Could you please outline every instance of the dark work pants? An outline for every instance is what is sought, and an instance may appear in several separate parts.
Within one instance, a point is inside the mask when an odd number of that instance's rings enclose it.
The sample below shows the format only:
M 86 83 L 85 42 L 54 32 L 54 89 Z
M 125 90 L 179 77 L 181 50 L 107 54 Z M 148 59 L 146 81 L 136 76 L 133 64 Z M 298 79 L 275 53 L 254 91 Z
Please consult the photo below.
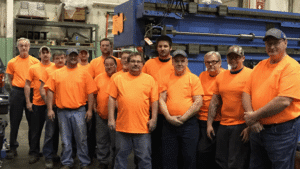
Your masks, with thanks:
M 216 136 L 216 161 L 219 166 L 223 169 L 249 169 L 250 151 L 250 146 L 249 142 L 245 143 L 242 142 L 242 138 L 240 135 L 243 130 L 247 127 L 245 123 L 244 124 L 228 126 L 220 125 Z
M 33 112 L 29 112 L 31 113 L 30 119 L 31 117 L 30 123 L 31 121 L 31 138 L 29 154 L 35 156 L 39 156 L 40 148 L 40 140 L 42 131 L 47 113 L 47 106 L 45 105 L 40 106 L 34 105 L 31 107 L 33 108 Z
M 152 152 L 152 156 L 151 154 L 152 162 L 152 168 L 155 169 L 162 169 L 162 135 L 163 121 L 165 118 L 162 114 L 158 114 L 157 120 L 157 124 L 156 128 L 151 134 L 151 142 L 152 148 L 151 146 Z
M 197 150 L 197 168 L 200 169 L 216 169 L 219 167 L 218 166 L 215 160 L 216 148 L 216 137 L 213 137 L 213 140 L 209 139 L 207 136 L 207 121 L 199 120 L 198 121 L 200 130 L 199 139 Z M 220 123 L 221 122 L 216 121 L 214 122 L 213 123 L 213 127 L 215 134 L 216 132 L 217 134 Z
M 188 120 L 182 125 L 177 127 L 171 124 L 165 119 L 163 123 L 162 138 L 162 147 L 163 169 L 178 169 L 178 161 L 183 161 L 183 169 L 196 169 L 196 154 L 197 150 L 196 148 L 198 143 L 199 135 L 199 125 L 197 121 L 196 117 L 192 117 L 192 118 Z M 181 152 L 183 158 L 179 159 L 178 156 Z
M 22 88 L 17 87 L 13 87 L 11 92 L 10 95 L 9 101 L 10 105 L 10 147 L 11 150 L 16 150 L 19 145 L 19 144 L 17 141 L 18 132 L 21 120 L 22 120 L 23 115 L 23 111 L 25 108 L 25 113 L 28 124 L 28 135 L 29 145 L 31 144 L 30 137 L 31 139 L 30 118 L 31 113 L 26 107 L 26 102 L 24 93 L 24 89 Z M 31 99 L 32 101 L 32 97 L 33 91 L 31 88 Z

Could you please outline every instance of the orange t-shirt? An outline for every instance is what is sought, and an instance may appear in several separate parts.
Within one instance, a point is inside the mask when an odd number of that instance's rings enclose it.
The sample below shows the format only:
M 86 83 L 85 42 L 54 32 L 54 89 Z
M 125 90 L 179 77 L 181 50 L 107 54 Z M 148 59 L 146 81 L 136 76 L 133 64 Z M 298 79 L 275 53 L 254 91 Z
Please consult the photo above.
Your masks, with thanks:
M 220 124 L 223 125 L 237 125 L 245 123 L 244 118 L 244 109 L 242 105 L 242 96 L 243 90 L 246 84 L 250 77 L 251 71 L 253 70 L 246 67 L 244 67 L 242 71 L 236 74 L 231 74 L 229 70 L 226 70 L 222 72 L 217 76 L 216 81 L 212 89 L 213 93 L 221 96 L 223 104 L 222 103 L 221 115 L 221 119 Z
M 93 78 L 94 78 L 100 74 L 105 72 L 104 60 L 102 56 L 101 56 L 97 58 L 96 58 L 91 61 L 89 65 L 90 65 L 88 69 L 88 71 Z M 117 71 L 121 71 L 122 69 L 122 65 L 120 59 L 113 56 L 112 57 L 116 59 L 117 63 Z
M 120 132 L 131 133 L 138 133 L 140 134 L 145 133 L 149 133 L 149 130 L 147 124 L 150 118 L 149 110 L 152 103 L 158 100 L 158 96 L 157 85 L 153 77 L 147 74 L 142 73 L 138 76 L 132 76 L 128 71 L 127 73 L 121 74 L 115 77 L 112 81 L 110 89 L 108 92 L 109 95 L 117 99 L 118 105 L 118 111 L 116 123 L 116 131 Z
M 79 68 L 82 68 L 86 71 L 88 71 L 90 64 L 89 63 L 86 65 L 82 65 L 79 63 L 77 64 Z
M 19 55 L 9 61 L 7 65 L 6 73 L 9 74 L 13 75 L 12 84 L 12 86 L 21 87 L 19 88 L 24 88 L 27 74 L 29 73 L 29 67 L 34 64 L 39 63 L 39 60 L 34 57 L 30 56 L 30 55 L 26 58 L 21 58 Z M 31 84 L 31 87 L 33 87 L 33 84 Z
M 55 64 L 51 62 L 51 63 L 47 65 L 43 65 L 42 63 L 38 63 L 34 65 L 30 66 L 29 71 L 29 73 L 27 75 L 26 80 L 28 80 L 32 83 L 34 84 L 33 91 L 33 104 L 38 106 L 45 105 L 45 103 L 40 94 L 40 93 L 39 89 L 41 84 L 40 79 L 40 77 L 45 73 L 42 73 L 47 71 L 45 69 Z
M 211 77 L 207 71 L 203 71 L 199 76 L 200 81 L 202 85 L 204 93 L 203 98 L 203 103 L 198 114 L 198 119 L 200 120 L 207 121 L 209 105 L 212 98 L 213 94 L 212 88 L 216 80 L 216 77 L 218 76 L 212 77 Z M 216 116 L 214 120 L 215 121 L 220 121 L 221 119 L 220 112 L 221 114 L 221 109 L 218 109 L 217 115 Z M 220 71 L 220 73 L 224 71 L 226 69 L 221 68 Z
M 193 100 L 193 96 L 202 95 L 204 94 L 203 91 L 199 78 L 196 75 L 189 72 L 186 72 L 185 74 L 181 76 L 176 76 L 173 72 L 169 77 L 165 77 L 165 79 L 163 83 L 162 84 L 161 91 L 159 92 L 166 91 L 167 91 L 167 98 L 166 102 L 167 108 L 171 116 L 183 115 L 191 107 L 194 102 Z
M 289 56 L 287 54 L 280 62 L 276 64 L 270 64 L 270 59 L 266 59 L 260 62 L 254 69 L 251 75 L 250 80 L 243 91 L 251 95 L 252 102 L 252 106 L 254 111 L 264 106 L 277 96 L 289 97 L 294 99 L 290 105 L 281 112 L 273 116 L 265 118 L 259 120 L 261 124 L 274 124 L 281 123 L 297 118 L 300 114 L 300 91 L 299 87 L 300 81 L 300 66 L 298 62 Z
M 102 73 L 95 78 L 95 82 L 97 87 L 98 92 L 97 93 L 97 112 L 99 116 L 103 119 L 108 119 L 108 101 L 109 95 L 107 92 L 108 85 L 110 84 L 111 77 L 108 76 L 106 72 L 104 73 Z
M 45 89 L 49 89 L 54 92 L 56 96 L 55 95 L 56 100 L 55 102 L 57 107 L 61 109 L 68 108 L 72 109 L 76 109 L 82 106 L 86 105 L 86 100 L 87 94 L 95 93 L 97 89 L 94 81 L 90 75 L 85 71 L 77 67 L 72 69 L 65 67 L 62 68 L 57 70 L 51 75 L 46 83 L 45 88 Z

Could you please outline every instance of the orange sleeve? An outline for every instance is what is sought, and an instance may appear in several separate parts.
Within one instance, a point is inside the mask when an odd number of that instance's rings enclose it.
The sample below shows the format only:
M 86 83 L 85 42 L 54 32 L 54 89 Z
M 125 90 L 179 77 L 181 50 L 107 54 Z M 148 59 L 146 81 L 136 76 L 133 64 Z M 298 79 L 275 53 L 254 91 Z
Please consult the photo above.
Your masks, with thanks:
M 48 74 L 46 70 L 44 71 L 43 72 L 41 75 L 40 80 L 41 81 L 45 83 L 46 83 L 49 77 L 48 78 Z
M 147 61 L 143 67 L 142 70 L 143 73 L 147 73 L 148 75 L 147 71 L 148 63 L 147 65 L 148 61 Z
M 13 75 L 14 73 L 13 62 L 11 61 L 9 61 L 7 65 L 6 73 L 9 74 Z
M 218 75 L 216 81 L 213 82 L 212 89 L 213 94 L 219 95 L 219 91 L 218 80 Z
M 279 96 L 292 97 L 290 98 L 300 99 L 300 92 L 299 88 L 300 80 L 300 70 L 298 64 L 297 67 L 290 68 L 286 68 L 290 70 L 288 70 L 284 71 L 280 80 L 278 95 Z
M 152 103 L 158 100 L 158 86 L 154 79 L 153 80 L 151 94 L 151 103 Z
M 243 90 L 243 92 L 244 92 L 250 95 L 251 93 L 251 89 L 252 79 L 252 75 L 253 77 L 252 72 L 250 76 L 249 77 L 249 81 L 248 79 Z
M 117 76 L 116 78 L 111 80 L 110 83 L 109 87 L 110 86 L 108 89 L 109 89 L 107 93 L 114 98 L 117 98 L 118 94 L 118 92 L 116 84 L 116 79 L 118 79 Z
M 191 83 L 192 87 L 191 85 L 192 89 L 192 96 L 200 95 L 204 95 L 204 93 L 200 80 L 196 75 L 192 75 L 192 85 Z
M 161 82 L 160 84 L 157 84 L 158 88 L 158 92 L 159 94 L 167 90 L 167 80 L 166 79 L 168 78 L 164 78 Z
M 26 78 L 25 76 L 26 80 L 29 80 L 31 83 L 33 80 L 34 72 L 34 68 L 31 66 L 30 65 L 29 72 L 30 73 L 26 74 Z
M 90 65 L 87 70 L 88 70 L 88 72 L 92 77 L 93 79 L 95 77 L 94 66 L 94 62 L 96 61 L 92 60 L 90 64 Z
M 122 66 L 121 61 L 119 58 L 116 58 L 117 64 L 117 71 L 121 71 L 122 70 Z
M 95 82 L 91 76 L 87 73 L 86 72 L 87 77 L 86 75 L 86 85 L 87 89 L 86 87 L 87 94 L 95 93 L 97 90 L 97 88 Z
M 99 75 L 94 79 L 97 89 L 97 91 L 100 90 L 97 84 L 98 84 L 99 80 L 100 80 L 100 76 Z M 97 94 L 96 92 L 95 94 Z
M 55 90 L 55 78 L 54 80 L 55 74 L 51 75 L 53 76 L 49 76 L 51 77 L 49 78 L 44 86 L 45 90 L 51 90 L 53 93 Z

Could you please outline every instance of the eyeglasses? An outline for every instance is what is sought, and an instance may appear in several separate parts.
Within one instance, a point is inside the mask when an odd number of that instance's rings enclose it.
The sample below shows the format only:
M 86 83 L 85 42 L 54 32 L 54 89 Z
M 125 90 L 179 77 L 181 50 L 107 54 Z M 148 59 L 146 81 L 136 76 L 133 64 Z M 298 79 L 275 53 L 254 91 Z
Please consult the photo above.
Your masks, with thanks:
M 115 67 L 117 65 L 113 64 L 105 64 L 104 66 L 107 68 L 111 67 Z
M 220 60 L 213 60 L 211 61 L 207 61 L 203 62 L 207 65 L 211 65 L 210 64 L 214 65 L 218 63 Z
M 139 64 L 144 63 L 142 61 L 138 60 L 129 60 L 131 61 L 129 62 L 134 64 L 135 63 Z

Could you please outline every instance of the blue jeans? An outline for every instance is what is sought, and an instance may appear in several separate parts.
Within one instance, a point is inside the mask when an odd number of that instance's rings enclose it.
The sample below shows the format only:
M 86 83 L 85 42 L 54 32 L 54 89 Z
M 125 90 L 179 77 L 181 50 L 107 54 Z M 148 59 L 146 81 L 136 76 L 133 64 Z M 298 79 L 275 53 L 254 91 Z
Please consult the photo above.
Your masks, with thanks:
M 295 155 L 299 133 L 299 127 L 300 119 L 299 117 L 293 120 L 275 125 L 265 125 L 263 130 L 259 133 L 252 132 L 250 136 L 251 151 L 250 160 L 250 168 L 253 169 L 294 169 L 294 163 Z
M 116 132 L 116 155 L 114 169 L 126 169 L 128 161 L 127 160 L 128 155 L 131 153 L 132 149 L 133 149 L 135 157 L 137 158 L 138 164 L 138 168 L 141 169 L 152 169 L 151 160 L 151 135 L 149 134 L 133 134 L 120 132 Z
M 77 151 L 77 155 L 81 163 L 81 166 L 86 166 L 90 164 L 90 159 L 88 155 L 87 138 L 87 132 L 86 123 L 85 119 L 86 111 L 84 106 L 81 107 L 77 109 L 58 109 L 58 115 L 59 131 L 61 134 L 62 143 L 63 145 L 61 161 L 62 164 L 68 166 L 73 166 L 74 161 L 72 157 L 72 135 L 74 132 L 75 141 L 76 139 Z
M 49 160 L 53 159 L 53 155 L 56 155 L 58 150 L 59 134 L 58 119 L 57 112 L 57 108 L 52 109 L 55 113 L 55 117 L 54 121 L 50 120 L 46 114 L 45 134 L 43 152 L 43 154 L 45 158 L 45 160 Z
M 165 119 L 163 123 L 162 136 L 162 153 L 163 169 L 179 169 L 178 162 L 179 161 L 183 162 L 183 169 L 196 169 L 196 155 L 199 136 L 199 126 L 196 117 L 193 117 L 187 121 L 182 125 L 177 127 L 172 125 Z M 182 154 L 181 159 L 177 158 L 180 152 Z

